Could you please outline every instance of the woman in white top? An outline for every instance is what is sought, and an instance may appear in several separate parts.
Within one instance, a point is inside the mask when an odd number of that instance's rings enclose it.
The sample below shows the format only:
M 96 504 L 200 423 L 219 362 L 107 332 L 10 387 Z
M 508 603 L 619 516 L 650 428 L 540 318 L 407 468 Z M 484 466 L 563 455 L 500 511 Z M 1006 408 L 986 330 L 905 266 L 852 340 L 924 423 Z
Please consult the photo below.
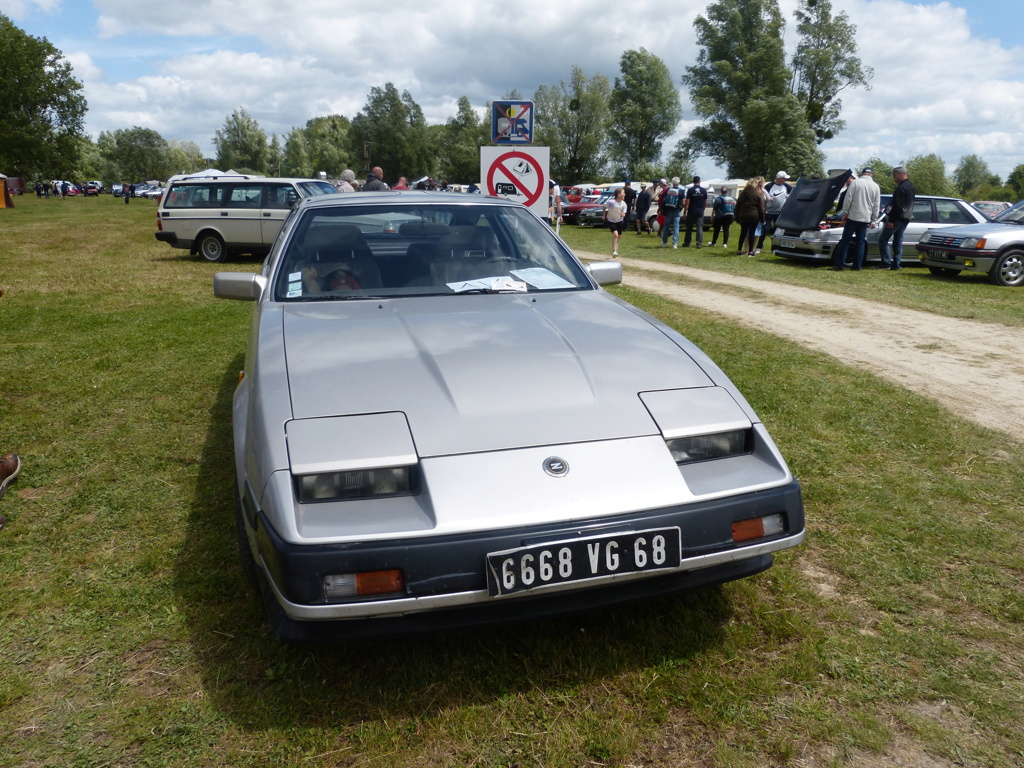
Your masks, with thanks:
M 617 247 L 621 236 L 625 228 L 626 224 L 627 207 L 624 198 L 624 188 L 620 187 L 616 191 L 612 200 L 605 204 L 605 208 L 603 218 L 612 233 L 613 243 L 613 256 L 618 256 Z

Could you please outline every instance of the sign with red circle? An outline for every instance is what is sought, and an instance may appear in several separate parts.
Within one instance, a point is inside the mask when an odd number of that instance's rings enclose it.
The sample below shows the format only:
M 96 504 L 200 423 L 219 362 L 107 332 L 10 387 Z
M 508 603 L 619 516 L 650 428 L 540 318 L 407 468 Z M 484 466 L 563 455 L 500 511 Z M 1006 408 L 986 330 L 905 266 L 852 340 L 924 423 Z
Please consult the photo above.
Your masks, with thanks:
M 548 147 L 526 147 L 514 150 L 498 147 L 481 147 L 481 164 L 483 184 L 487 194 L 519 201 L 543 217 L 548 215 L 548 169 L 550 152 Z

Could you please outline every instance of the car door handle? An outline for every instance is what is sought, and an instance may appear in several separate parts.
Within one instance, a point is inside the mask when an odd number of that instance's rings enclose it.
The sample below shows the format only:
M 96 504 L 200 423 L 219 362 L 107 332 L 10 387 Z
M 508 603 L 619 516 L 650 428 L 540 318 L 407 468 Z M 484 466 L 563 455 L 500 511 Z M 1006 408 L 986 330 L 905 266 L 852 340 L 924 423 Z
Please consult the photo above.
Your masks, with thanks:
M 225 217 L 228 216 L 228 212 L 226 211 L 222 211 L 221 210 L 220 215 Z

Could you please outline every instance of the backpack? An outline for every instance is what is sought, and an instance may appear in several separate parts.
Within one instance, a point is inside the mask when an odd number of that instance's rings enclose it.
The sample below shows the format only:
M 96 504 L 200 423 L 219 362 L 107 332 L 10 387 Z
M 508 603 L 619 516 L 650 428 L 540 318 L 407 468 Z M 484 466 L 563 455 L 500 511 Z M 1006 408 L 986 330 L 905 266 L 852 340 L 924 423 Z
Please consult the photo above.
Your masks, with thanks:
M 735 211 L 735 207 L 736 203 L 735 199 L 727 195 L 722 195 L 717 199 L 718 207 L 718 212 L 722 215 L 733 215 Z
M 680 208 L 680 189 L 677 187 L 670 187 L 664 192 L 663 199 L 663 207 L 669 209 L 675 209 Z

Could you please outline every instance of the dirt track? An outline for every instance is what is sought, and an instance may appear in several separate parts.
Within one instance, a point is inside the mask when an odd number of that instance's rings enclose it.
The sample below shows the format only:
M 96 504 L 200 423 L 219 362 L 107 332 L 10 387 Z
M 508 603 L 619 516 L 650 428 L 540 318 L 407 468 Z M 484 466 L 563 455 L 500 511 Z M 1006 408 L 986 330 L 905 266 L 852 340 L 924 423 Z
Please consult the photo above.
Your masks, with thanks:
M 863 368 L 938 401 L 954 413 L 1024 441 L 1024 340 L 1019 329 L 1002 325 L 941 317 L 927 313 L 805 288 L 676 265 L 622 258 L 625 285 L 729 317 L 743 324 L 781 336 Z M 657 279 L 653 271 L 676 274 L 703 284 L 691 287 Z M 719 289 L 729 286 L 745 289 L 743 297 Z M 603 260 L 609 257 L 591 253 L 579 253 L 583 258 Z

